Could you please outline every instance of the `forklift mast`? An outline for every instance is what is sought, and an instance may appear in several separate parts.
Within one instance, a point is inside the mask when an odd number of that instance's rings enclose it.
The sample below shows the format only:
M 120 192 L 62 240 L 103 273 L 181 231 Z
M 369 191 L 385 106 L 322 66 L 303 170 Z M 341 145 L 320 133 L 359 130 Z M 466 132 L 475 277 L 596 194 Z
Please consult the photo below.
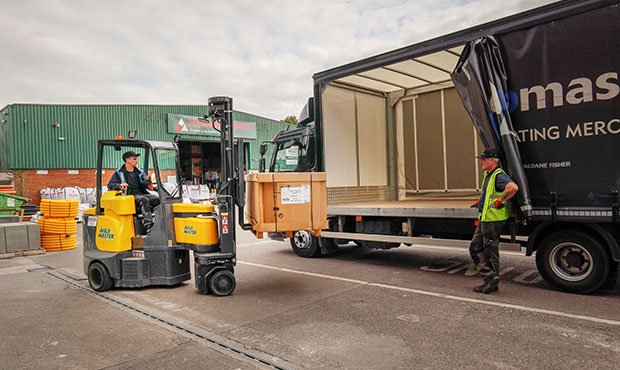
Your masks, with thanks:
M 235 226 L 237 222 L 245 231 L 252 226 L 244 223 L 243 218 L 245 202 L 245 184 L 244 177 L 245 167 L 244 144 L 242 139 L 234 140 L 233 105 L 232 97 L 210 97 L 208 101 L 208 118 L 215 123 L 219 123 L 222 171 L 221 176 L 222 180 L 218 188 L 218 206 L 220 211 L 221 221 L 220 233 L 221 237 L 221 252 L 234 254 L 235 250 L 236 231 Z M 235 207 L 238 207 L 239 216 Z
M 226 97 L 213 97 L 208 99 L 208 117 L 215 123 L 219 123 L 221 152 L 221 161 L 222 167 L 221 180 L 218 190 L 218 205 L 221 221 L 220 227 L 221 243 L 221 253 L 235 255 L 235 242 L 236 238 L 235 227 L 236 211 L 234 206 L 238 195 L 236 189 L 237 180 L 235 172 L 234 157 L 234 132 L 232 112 L 233 112 L 232 102 L 232 98 Z

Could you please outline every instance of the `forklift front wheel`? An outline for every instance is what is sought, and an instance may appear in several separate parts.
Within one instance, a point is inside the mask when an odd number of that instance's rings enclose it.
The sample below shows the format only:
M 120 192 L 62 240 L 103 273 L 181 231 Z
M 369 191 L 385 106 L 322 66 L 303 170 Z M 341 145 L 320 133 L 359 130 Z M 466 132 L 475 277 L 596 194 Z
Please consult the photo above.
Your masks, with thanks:
M 102 263 L 98 262 L 94 262 L 89 266 L 88 273 L 88 278 L 89 284 L 94 291 L 100 292 L 107 291 L 113 287 L 113 282 L 106 267 Z
M 236 283 L 234 275 L 231 271 L 223 269 L 218 271 L 213 274 L 209 281 L 209 288 L 211 293 L 216 296 L 227 296 L 231 294 L 235 289 Z

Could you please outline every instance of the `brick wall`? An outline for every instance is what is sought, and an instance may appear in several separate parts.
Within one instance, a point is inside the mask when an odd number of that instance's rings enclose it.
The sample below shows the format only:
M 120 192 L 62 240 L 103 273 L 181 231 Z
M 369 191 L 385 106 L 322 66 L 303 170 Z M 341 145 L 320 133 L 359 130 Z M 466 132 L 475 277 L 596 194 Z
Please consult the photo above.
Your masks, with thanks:
M 14 183 L 17 194 L 31 199 L 30 203 L 36 204 L 40 204 L 40 190 L 46 188 L 57 188 L 70 187 L 93 188 L 96 186 L 96 174 L 94 169 L 49 169 L 46 174 L 37 173 L 38 170 L 25 170 L 15 171 Z M 115 169 L 106 169 L 102 179 L 102 184 L 107 185 Z M 161 170 L 161 177 L 166 181 L 167 177 L 175 175 L 175 170 Z M 79 173 L 75 174 L 76 170 Z
M 71 187 L 94 188 L 96 185 L 96 175 L 94 169 L 48 169 L 46 174 L 37 174 L 37 170 L 25 170 L 15 171 L 14 183 L 17 194 L 31 199 L 30 203 L 36 204 L 40 204 L 40 190 L 44 188 L 56 188 Z M 106 186 L 114 170 L 115 169 L 106 169 L 101 182 Z

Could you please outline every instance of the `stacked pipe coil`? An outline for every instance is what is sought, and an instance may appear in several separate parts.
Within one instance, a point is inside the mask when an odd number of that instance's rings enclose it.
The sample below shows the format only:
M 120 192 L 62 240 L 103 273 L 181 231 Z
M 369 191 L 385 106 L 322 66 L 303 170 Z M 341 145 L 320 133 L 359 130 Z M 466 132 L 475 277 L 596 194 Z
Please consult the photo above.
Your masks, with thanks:
M 76 200 L 42 200 L 40 206 L 43 216 L 38 219 L 41 230 L 41 246 L 47 251 L 60 251 L 74 249 L 77 247 L 77 223 L 76 219 L 80 203 Z

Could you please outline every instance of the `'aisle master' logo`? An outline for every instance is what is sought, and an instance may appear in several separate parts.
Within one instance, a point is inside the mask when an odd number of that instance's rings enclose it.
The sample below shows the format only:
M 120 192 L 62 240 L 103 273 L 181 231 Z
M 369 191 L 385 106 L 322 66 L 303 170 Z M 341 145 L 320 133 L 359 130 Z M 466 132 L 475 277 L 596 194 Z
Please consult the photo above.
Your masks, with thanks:
M 103 239 L 114 239 L 114 234 L 112 233 L 110 228 L 100 228 L 98 236 L 98 238 Z

